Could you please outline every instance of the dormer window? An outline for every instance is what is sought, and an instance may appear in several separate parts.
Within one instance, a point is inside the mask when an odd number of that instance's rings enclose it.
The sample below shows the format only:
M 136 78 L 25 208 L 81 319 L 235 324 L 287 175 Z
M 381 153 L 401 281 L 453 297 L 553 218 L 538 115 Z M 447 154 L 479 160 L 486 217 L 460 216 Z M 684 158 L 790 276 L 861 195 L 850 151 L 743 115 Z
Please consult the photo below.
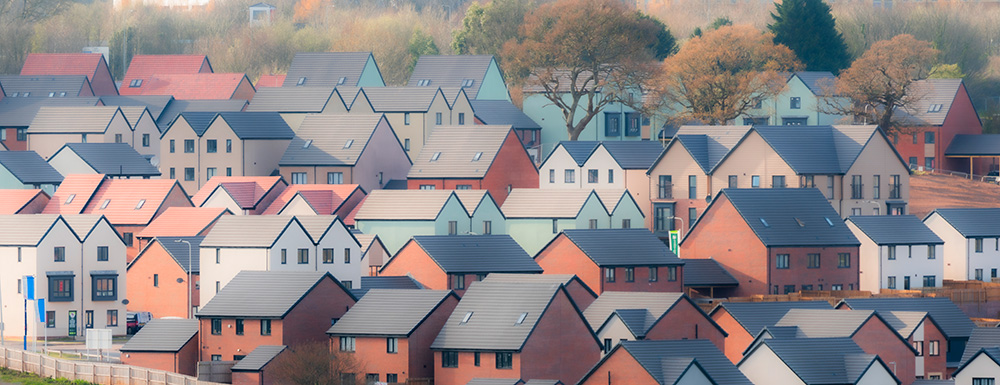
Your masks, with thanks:
M 344 85 L 346 82 L 347 78 L 346 77 L 342 77 L 338 79 L 337 85 Z
M 428 86 L 431 84 L 431 80 L 429 79 L 422 79 L 418 81 L 417 85 L 420 86 Z
M 302 147 L 304 149 L 306 149 L 310 147 L 313 141 L 312 139 L 306 141 L 305 142 Z
M 474 156 L 472 160 L 473 161 L 479 161 L 481 158 L 483 154 L 483 152 L 477 152 Z
M 141 199 L 137 204 L 135 207 L 135 210 L 138 210 L 142 208 L 146 201 L 145 199 Z
M 297 82 L 296 85 L 297 86 L 303 86 L 305 83 L 307 79 L 306 77 L 300 77 Z
M 130 81 L 129 87 L 132 88 L 140 87 L 143 81 L 142 79 L 134 79 Z
M 474 80 L 472 79 L 464 79 L 462 83 L 462 86 L 463 88 L 472 87 L 474 83 Z
M 441 155 L 441 152 L 436 152 L 432 154 L 431 161 L 437 161 Z
M 927 112 L 932 113 L 941 111 L 943 107 L 943 104 L 931 104 L 929 107 Z
M 76 194 L 70 194 L 67 198 L 65 202 L 67 205 L 72 203 L 72 202 L 75 198 Z
M 473 314 L 473 312 L 467 312 L 460 323 L 464 324 L 468 323 L 471 318 Z
M 346 141 L 343 148 L 346 149 L 350 149 L 354 142 L 354 139 L 350 139 Z
M 101 209 L 106 209 L 106 208 L 109 204 L 110 203 L 110 199 L 105 199 L 107 200 L 104 200 L 100 208 Z
M 521 325 L 525 320 L 528 314 L 529 313 L 525 312 L 521 314 L 520 315 L 515 323 L 515 327 L 517 325 Z

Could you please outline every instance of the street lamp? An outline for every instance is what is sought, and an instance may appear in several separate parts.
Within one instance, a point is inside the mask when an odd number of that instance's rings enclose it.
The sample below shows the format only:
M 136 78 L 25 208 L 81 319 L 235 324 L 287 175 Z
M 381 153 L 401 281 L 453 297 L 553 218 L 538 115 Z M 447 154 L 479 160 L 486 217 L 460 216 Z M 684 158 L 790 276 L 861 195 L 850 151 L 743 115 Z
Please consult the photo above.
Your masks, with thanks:
M 176 243 L 186 243 L 188 247 L 188 260 L 187 273 L 188 277 L 187 284 L 188 288 L 187 293 L 187 310 L 188 314 L 187 318 L 190 319 L 194 316 L 191 312 L 192 307 L 191 302 L 192 288 L 191 290 L 192 280 L 192 272 L 193 264 L 191 248 L 191 244 L 188 240 L 182 239 L 177 239 L 173 241 Z
M 685 224 L 683 218 L 674 216 L 671 216 L 667 218 L 673 219 L 680 220 L 682 224 L 682 230 Z M 679 233 L 679 235 L 683 235 L 681 234 Z

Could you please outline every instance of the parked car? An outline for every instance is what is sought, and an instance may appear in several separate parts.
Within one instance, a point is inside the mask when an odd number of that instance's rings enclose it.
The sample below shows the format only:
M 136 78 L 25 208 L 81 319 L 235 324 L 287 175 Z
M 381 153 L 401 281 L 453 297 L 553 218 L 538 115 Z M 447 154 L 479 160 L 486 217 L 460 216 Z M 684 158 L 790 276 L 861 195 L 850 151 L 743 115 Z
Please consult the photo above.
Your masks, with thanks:
M 127 312 L 127 334 L 134 334 L 138 332 L 143 326 L 151 320 L 152 316 L 150 312 Z
M 985 175 L 982 179 L 985 182 L 997 184 L 1000 184 L 1000 171 L 991 171 Z

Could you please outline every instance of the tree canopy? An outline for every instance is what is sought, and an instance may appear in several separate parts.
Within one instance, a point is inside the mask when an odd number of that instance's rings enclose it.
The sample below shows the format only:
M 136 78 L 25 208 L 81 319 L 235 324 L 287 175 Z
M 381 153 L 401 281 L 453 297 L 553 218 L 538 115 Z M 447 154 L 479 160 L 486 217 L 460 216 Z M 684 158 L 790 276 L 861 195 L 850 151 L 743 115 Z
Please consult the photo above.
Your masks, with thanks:
M 461 27 L 454 32 L 451 47 L 456 54 L 490 55 L 499 54 L 505 42 L 516 37 L 519 27 L 522 23 L 525 16 L 535 5 L 533 0 L 492 0 L 486 4 L 472 3 L 467 10 L 464 18 Z
M 774 35 L 774 43 L 784 45 L 791 49 L 803 63 L 807 71 L 830 71 L 836 73 L 850 65 L 850 57 L 843 37 L 836 29 L 836 24 L 828 5 L 823 0 L 784 0 L 776 4 L 776 13 L 770 14 L 774 22 L 767 27 Z

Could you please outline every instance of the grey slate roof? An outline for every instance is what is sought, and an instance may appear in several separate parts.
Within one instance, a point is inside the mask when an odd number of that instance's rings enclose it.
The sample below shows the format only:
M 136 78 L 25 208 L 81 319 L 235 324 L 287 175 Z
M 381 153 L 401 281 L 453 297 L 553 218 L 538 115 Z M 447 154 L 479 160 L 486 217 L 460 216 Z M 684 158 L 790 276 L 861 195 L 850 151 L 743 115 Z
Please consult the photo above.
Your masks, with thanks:
M 676 303 L 684 298 L 682 293 L 625 292 L 608 291 L 603 293 L 593 302 L 587 308 L 584 312 L 584 317 L 594 331 L 598 331 L 607 321 L 612 314 L 617 313 L 633 335 L 639 338 L 643 338 L 656 321 Z
M 54 225 L 56 221 L 66 221 L 55 214 L 35 214 L 33 215 L 0 215 L 0 245 L 9 246 L 36 246 Z
M 909 93 L 914 96 L 915 100 L 908 108 L 896 111 L 901 120 L 920 125 L 942 125 L 948 114 L 962 84 L 962 79 L 926 79 L 912 82 Z M 929 107 L 940 104 L 940 108 L 936 112 Z
M 601 143 L 620 166 L 624 169 L 640 169 L 644 170 L 649 169 L 663 151 L 664 147 L 660 142 L 644 140 L 642 141 L 606 141 Z
M 795 339 L 772 339 L 764 340 L 762 344 L 767 346 L 797 375 L 807 384 L 854 384 L 868 365 L 878 356 L 867 354 L 850 338 L 799 338 Z
M 218 118 L 223 119 L 240 139 L 292 139 L 295 134 L 278 112 L 220 112 Z
M 560 141 L 557 146 L 563 147 L 566 152 L 575 160 L 578 166 L 582 166 L 597 147 L 599 146 L 600 142 L 596 141 Z M 556 152 L 554 149 L 552 153 Z
M 935 213 L 939 214 L 942 218 L 966 238 L 981 237 L 995 237 L 1000 236 L 1000 208 L 949 208 L 945 209 L 936 209 L 925 217 L 925 220 Z
M 330 99 L 334 96 L 334 87 L 329 85 L 324 87 L 268 87 L 260 88 L 255 94 L 253 99 L 246 110 L 254 112 L 266 111 L 277 112 L 305 112 L 317 113 L 322 112 Z
M 720 308 L 725 310 L 753 336 L 760 332 L 764 327 L 775 325 L 790 309 L 830 309 L 834 308 L 826 301 L 793 301 L 791 302 L 724 302 L 717 306 L 712 312 L 719 311 Z
M 178 352 L 199 332 L 199 321 L 195 319 L 152 319 L 119 349 L 123 352 Z
M 518 130 L 541 130 L 541 126 L 525 114 L 508 100 L 470 100 L 475 116 L 481 121 L 486 124 L 493 125 L 509 125 Z
M 442 303 L 453 293 L 449 290 L 371 289 L 338 321 L 327 330 L 327 334 L 363 336 L 390 336 L 407 337 Z
M 167 107 L 170 104 L 174 101 L 172 96 L 166 95 L 134 95 L 128 96 L 114 95 L 99 96 L 102 103 L 107 106 L 117 106 L 121 107 L 130 106 L 137 106 L 146 107 L 154 121 L 158 121 L 159 117 Z
M 964 365 L 967 362 L 981 349 L 986 348 L 996 348 L 1000 347 L 1000 328 L 992 327 L 978 327 L 972 330 L 970 338 L 965 347 L 960 363 Z
M 419 245 L 442 270 L 447 273 L 480 273 L 503 272 L 542 273 L 542 268 L 509 235 L 443 235 L 441 236 L 413 236 L 412 241 Z
M 683 271 L 684 286 L 689 287 L 731 286 L 736 286 L 739 282 L 722 266 L 718 262 L 713 259 L 682 259 L 685 263 Z
M 28 134 L 55 134 L 78 133 L 96 133 L 103 134 L 117 115 L 122 113 L 117 106 L 105 107 L 106 106 L 70 107 L 52 107 L 46 106 L 40 108 L 28 129 Z
M 0 166 L 7 169 L 16 178 L 24 184 L 60 184 L 64 177 L 34 151 L 0 151 Z
M 259 345 L 230 369 L 236 371 L 259 371 L 288 347 L 281 345 Z
M 307 115 L 303 120 L 280 160 L 278 165 L 287 166 L 299 165 L 310 166 L 354 166 L 382 119 L 383 115 L 369 115 L 355 114 L 353 115 Z M 344 148 L 349 141 L 353 141 L 349 147 Z
M 912 215 L 888 215 L 886 216 L 852 216 L 846 219 L 854 224 L 867 236 L 873 240 L 875 244 L 884 245 L 927 244 L 943 244 L 943 241 L 918 218 Z
M 351 289 L 352 294 L 359 299 L 363 297 L 369 290 L 376 289 L 403 289 L 416 290 L 423 289 L 422 285 L 409 276 L 361 276 L 360 288 Z
M 527 340 L 541 316 L 562 286 L 557 284 L 520 282 L 516 283 L 480 281 L 470 286 L 435 340 L 430 349 L 472 349 L 490 351 L 519 351 Z M 516 323 L 523 313 L 527 314 L 521 324 Z M 467 323 L 461 322 L 472 312 Z
M 182 116 L 184 120 L 193 130 L 198 136 L 202 136 L 217 114 L 216 112 L 184 112 L 178 117 Z M 176 120 L 171 122 L 171 125 L 175 123 Z
M 846 173 L 871 136 L 876 134 L 877 126 L 754 126 L 753 128 L 789 165 L 798 174 L 841 174 Z
M 34 119 L 41 107 L 46 106 L 56 107 L 61 106 L 97 106 L 100 102 L 100 98 L 96 97 L 78 97 L 76 98 L 5 98 L 0 101 L 0 126 L 7 127 L 28 127 Z
M 855 310 L 875 310 L 880 312 L 891 311 L 923 311 L 928 313 L 940 327 L 945 335 L 949 338 L 961 338 L 970 336 L 975 325 L 963 311 L 959 308 L 948 298 L 935 298 L 928 297 L 924 298 L 857 298 L 845 299 L 841 302 Z
M 406 86 L 415 87 L 422 80 L 430 80 L 429 87 L 447 87 L 452 88 L 461 87 L 466 79 L 474 80 L 472 85 L 464 88 L 470 99 L 475 99 L 493 59 L 493 55 L 422 55 L 418 60 Z
M 357 86 L 368 59 L 372 56 L 370 52 L 300 52 L 295 55 L 289 68 L 282 87 L 296 87 L 300 78 L 305 77 L 305 82 L 303 86 L 309 87 L 326 86 L 336 86 L 342 77 L 346 78 L 344 85 Z
M 158 169 L 150 164 L 148 160 L 131 146 L 125 143 L 66 143 L 57 153 L 70 150 L 78 155 L 84 162 L 98 173 L 110 176 L 157 176 L 161 175 Z
M 735 147 L 751 128 L 751 126 L 692 126 L 686 125 L 680 127 L 674 136 L 674 141 L 682 145 L 697 162 L 704 172 L 708 173 L 712 172 L 722 159 Z M 668 147 L 673 146 L 672 142 Z
M 681 265 L 685 263 L 679 258 L 657 237 L 648 230 L 644 229 L 588 229 L 564 230 L 563 234 L 578 247 L 599 266 L 630 266 L 641 265 L 645 266 L 668 265 Z
M 63 215 L 63 218 L 80 240 L 83 241 L 97 225 L 102 219 L 104 215 L 98 214 L 69 214 L 67 215 Z
M 511 132 L 511 126 L 479 125 L 468 125 L 464 126 L 435 126 L 420 152 L 413 160 L 413 165 L 406 176 L 411 179 L 416 178 L 483 178 L 494 165 L 505 166 L 495 161 Z
M 88 95 L 94 93 L 86 75 L 0 75 L 0 83 L 6 96 L 11 97 L 16 93 L 20 97 L 42 98 L 51 97 L 79 97 L 84 89 Z
M 888 324 L 905 338 L 909 338 L 923 320 L 928 317 L 928 313 L 921 311 L 884 311 L 878 313 L 882 318 Z
M 829 309 L 789 309 L 783 317 L 774 326 L 797 326 L 804 337 L 808 338 L 841 337 L 851 337 L 875 312 L 862 310 L 848 311 Z
M 996 134 L 980 134 L 974 135 L 960 134 L 954 136 L 951 142 L 945 151 L 945 156 L 1000 156 L 1000 135 Z
M 836 76 L 828 71 L 799 71 L 794 73 L 795 76 L 802 80 L 812 93 L 818 96 L 824 94 L 823 88 L 833 86 L 832 82 L 836 80 Z
M 224 100 L 172 100 L 161 113 L 157 119 L 157 123 L 162 133 L 181 113 L 196 112 L 210 112 L 214 113 L 243 111 L 247 106 L 247 101 L 239 99 L 228 99 Z
M 181 267 L 185 272 L 200 273 L 200 244 L 205 237 L 199 236 L 197 237 L 156 237 L 156 240 L 165 250 Z M 188 244 L 183 242 L 179 242 L 179 240 L 187 240 L 190 244 L 190 251 L 191 255 L 189 257 L 189 251 Z
M 677 378 L 682 374 L 662 364 L 665 359 L 673 359 L 688 358 L 696 360 L 715 383 L 730 385 L 748 385 L 752 383 L 725 356 L 716 346 L 706 339 L 697 339 L 693 340 L 666 340 L 628 341 L 622 342 L 620 348 L 624 349 L 661 384 L 674 384 Z
M 238 317 L 261 318 L 282 318 L 292 309 L 295 304 L 307 294 L 323 279 L 335 280 L 331 274 L 327 272 L 254 271 L 241 271 L 206 304 L 197 312 L 196 317 Z
M 237 247 L 266 248 L 272 245 L 288 226 L 301 226 L 294 217 L 271 215 L 264 216 L 260 215 L 247 216 L 241 215 L 225 215 L 220 217 L 216 223 L 202 241 L 202 247 Z
M 727 189 L 720 191 L 731 203 L 765 246 L 859 246 L 860 243 L 820 191 L 814 188 Z M 718 196 L 711 204 L 709 209 L 719 200 Z
M 364 87 L 353 103 L 363 102 L 365 96 L 375 112 L 424 112 L 428 111 L 433 101 L 439 94 L 443 97 L 439 88 L 433 87 Z

